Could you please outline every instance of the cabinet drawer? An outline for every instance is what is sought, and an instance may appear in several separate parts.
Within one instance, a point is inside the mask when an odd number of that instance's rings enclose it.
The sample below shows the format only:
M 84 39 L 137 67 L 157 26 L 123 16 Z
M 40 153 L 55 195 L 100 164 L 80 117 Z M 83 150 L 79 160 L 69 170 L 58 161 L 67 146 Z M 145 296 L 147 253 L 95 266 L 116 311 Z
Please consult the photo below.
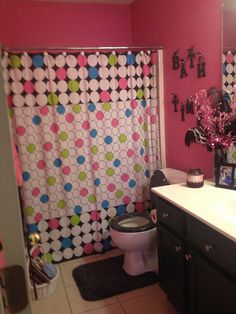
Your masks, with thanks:
M 198 250 L 208 258 L 229 274 L 236 278 L 236 243 L 225 237 L 209 227 L 203 223 L 188 215 L 187 218 L 187 232 L 189 243 L 194 245 Z
M 184 213 L 178 209 L 178 208 L 166 201 L 158 197 L 156 202 L 157 206 L 157 211 L 158 223 L 161 223 L 180 236 L 184 236 Z

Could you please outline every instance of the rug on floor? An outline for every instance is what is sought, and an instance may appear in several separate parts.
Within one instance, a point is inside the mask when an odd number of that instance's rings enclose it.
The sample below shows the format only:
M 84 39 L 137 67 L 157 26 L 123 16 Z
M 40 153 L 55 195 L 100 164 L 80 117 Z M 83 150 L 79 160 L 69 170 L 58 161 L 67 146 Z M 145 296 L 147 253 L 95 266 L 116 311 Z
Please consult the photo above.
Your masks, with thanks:
M 158 275 L 154 272 L 148 272 L 144 274 L 136 276 L 131 276 L 126 273 L 122 268 L 124 255 L 120 255 L 122 256 L 117 256 L 87 264 L 81 265 L 77 267 L 73 270 L 72 274 L 82 297 L 84 299 L 88 301 L 93 301 L 102 299 L 106 298 L 129 291 L 147 286 L 156 283 L 158 280 Z

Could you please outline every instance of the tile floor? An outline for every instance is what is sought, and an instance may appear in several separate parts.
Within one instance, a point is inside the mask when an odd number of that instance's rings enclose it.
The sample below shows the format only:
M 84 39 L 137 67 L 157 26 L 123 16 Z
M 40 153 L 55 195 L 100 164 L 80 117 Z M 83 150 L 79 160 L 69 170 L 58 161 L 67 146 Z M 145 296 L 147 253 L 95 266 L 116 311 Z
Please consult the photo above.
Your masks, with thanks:
M 178 314 L 174 307 L 167 299 L 164 293 L 160 288 L 158 284 L 135 290 L 102 300 L 89 302 L 82 299 L 72 276 L 72 270 L 79 265 L 122 254 L 122 252 L 117 249 L 101 255 L 95 255 L 66 262 L 59 265 L 60 273 L 61 275 L 55 292 L 50 296 L 48 298 L 32 302 L 33 314 L 80 314 L 84 313 L 89 314 Z

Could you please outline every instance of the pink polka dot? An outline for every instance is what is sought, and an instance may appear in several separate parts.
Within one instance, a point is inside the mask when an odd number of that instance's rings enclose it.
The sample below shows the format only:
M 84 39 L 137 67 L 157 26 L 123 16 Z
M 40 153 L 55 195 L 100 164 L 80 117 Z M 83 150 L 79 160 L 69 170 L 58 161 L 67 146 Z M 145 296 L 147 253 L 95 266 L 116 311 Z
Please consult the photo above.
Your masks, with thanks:
M 153 52 L 151 55 L 151 60 L 152 64 L 156 64 L 157 62 L 157 56 L 156 52 Z
M 43 147 L 44 147 L 45 151 L 50 151 L 52 148 L 52 143 L 48 142 L 46 142 Z
M 39 246 L 35 246 L 35 247 L 31 249 L 31 255 L 33 258 L 38 257 L 41 253 L 40 247 Z
M 38 160 L 37 167 L 42 170 L 43 169 L 46 167 L 46 164 L 44 160 L 40 160 L 39 162 Z
M 95 221 L 99 221 L 100 217 L 100 215 L 98 211 L 92 211 L 90 214 L 92 220 Z
M 42 217 L 42 214 L 41 213 L 37 213 L 34 217 L 35 222 L 37 222 L 37 223 L 41 221 Z
M 138 105 L 138 102 L 136 100 L 132 100 L 131 102 L 131 106 L 134 110 Z
M 78 139 L 75 141 L 75 145 L 79 148 L 83 147 L 84 143 L 85 142 L 81 139 Z
M 26 81 L 24 84 L 24 89 L 26 93 L 31 94 L 34 92 L 34 84 L 30 81 Z
M 62 68 L 59 68 L 58 70 L 57 68 L 56 75 L 59 80 L 65 80 L 66 76 L 67 76 L 66 69 Z
M 9 95 L 8 97 L 7 95 L 7 103 L 8 107 L 12 107 L 13 105 L 13 97 Z
M 226 61 L 229 63 L 232 63 L 234 58 L 232 53 L 227 53 L 226 57 Z
M 88 121 L 84 121 L 82 124 L 82 128 L 85 130 L 89 130 L 90 126 L 90 123 Z
M 40 113 L 45 116 L 48 114 L 49 110 L 47 106 L 44 106 L 40 108 Z
M 64 173 L 62 174 L 69 175 L 71 171 L 71 168 L 68 166 L 65 166 L 62 171 Z
M 152 115 L 150 118 L 150 122 L 153 124 L 155 124 L 157 120 L 157 119 L 155 115 Z
M 121 78 L 119 81 L 119 87 L 122 89 L 126 89 L 127 87 L 127 80 L 125 78 Z
M 106 102 L 108 102 L 110 99 L 110 93 L 107 91 L 103 91 L 100 93 L 100 97 L 101 101 Z
M 118 120 L 114 118 L 111 123 L 113 127 L 117 127 L 119 125 L 119 121 Z
M 66 118 L 65 116 L 67 122 L 69 123 L 73 122 L 74 118 L 74 115 L 70 113 L 66 114 Z
M 128 149 L 127 154 L 128 157 L 133 157 L 134 155 L 134 151 L 132 149 Z
M 88 190 L 86 188 L 82 188 L 80 191 L 80 195 L 84 197 L 88 195 Z
M 147 115 L 151 115 L 151 107 L 150 106 L 146 108 L 146 113 Z
M 114 184 L 110 183 L 107 187 L 108 191 L 113 192 L 115 190 L 116 186 Z
M 129 196 L 125 196 L 123 199 L 123 203 L 126 204 L 130 203 L 130 199 L 131 200 Z
M 59 221 L 56 219 L 51 219 L 48 223 L 50 229 L 57 229 L 59 226 Z
M 141 212 L 145 211 L 144 210 L 144 208 L 143 203 L 137 202 L 135 206 L 136 210 L 136 211 Z
M 150 74 L 150 67 L 148 65 L 144 64 L 142 70 L 144 75 L 147 76 Z
M 91 244 L 86 244 L 83 249 L 85 254 L 91 254 L 92 253 L 94 248 L 93 244 L 89 243 Z
M 87 62 L 87 60 L 86 56 L 80 55 L 79 55 L 77 59 L 78 64 L 81 66 L 86 66 Z
M 128 181 L 129 177 L 129 175 L 125 173 L 126 174 L 122 174 L 121 178 L 123 182 L 124 180 L 124 182 Z
M 50 128 L 53 133 L 57 133 L 59 129 L 59 126 L 55 123 L 53 123 Z
M 132 136 L 132 137 L 134 141 L 138 141 L 140 137 L 139 133 L 135 132 L 134 132 Z
M 103 112 L 100 111 L 96 113 L 96 117 L 98 120 L 102 120 L 104 117 L 104 116 Z
M 34 188 L 32 191 L 32 195 L 35 197 L 37 197 L 40 193 L 40 189 L 38 188 Z
M 99 163 L 98 162 L 94 162 L 92 165 L 93 170 L 95 170 L 95 171 L 99 169 Z
M 144 157 L 144 160 L 145 162 L 149 162 L 149 155 L 146 154 Z
M 25 131 L 25 128 L 21 126 L 20 126 L 16 128 L 16 133 L 21 136 L 24 135 Z
M 143 120 L 144 119 L 140 116 L 138 119 L 138 123 L 141 124 L 142 124 Z

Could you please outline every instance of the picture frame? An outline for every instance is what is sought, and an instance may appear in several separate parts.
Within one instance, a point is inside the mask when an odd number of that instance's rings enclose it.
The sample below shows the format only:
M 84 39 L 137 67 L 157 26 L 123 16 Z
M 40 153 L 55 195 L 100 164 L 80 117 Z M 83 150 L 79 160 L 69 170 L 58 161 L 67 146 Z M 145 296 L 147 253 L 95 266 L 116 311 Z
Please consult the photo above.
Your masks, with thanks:
M 236 164 L 230 163 L 219 163 L 216 168 L 216 170 L 215 175 L 216 173 L 215 182 L 215 186 L 217 187 L 229 189 L 236 190 Z

